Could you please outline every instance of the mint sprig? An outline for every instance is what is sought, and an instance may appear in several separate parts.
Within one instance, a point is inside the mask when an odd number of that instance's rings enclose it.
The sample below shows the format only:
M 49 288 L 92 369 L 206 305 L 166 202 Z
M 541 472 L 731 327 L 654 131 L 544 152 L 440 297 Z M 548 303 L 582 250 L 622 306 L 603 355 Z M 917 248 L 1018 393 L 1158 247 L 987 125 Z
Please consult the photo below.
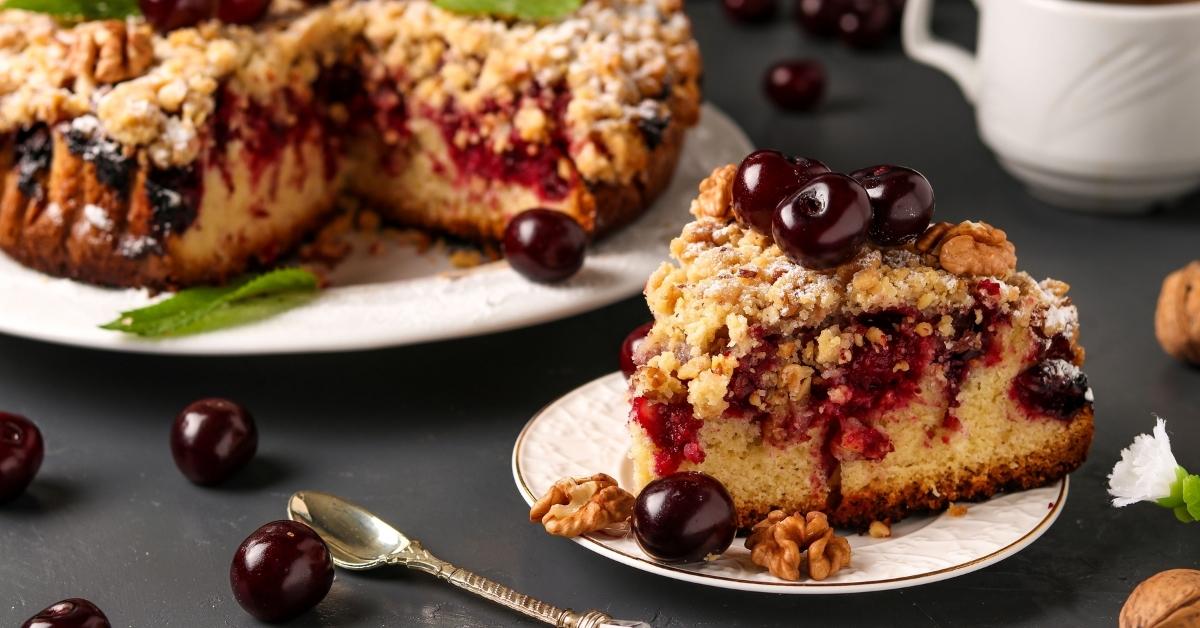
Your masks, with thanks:
M 471 15 L 484 15 L 502 18 L 534 21 L 553 20 L 562 18 L 578 9 L 582 0 L 434 0 L 435 5 L 447 11 Z
M 318 289 L 319 280 L 312 272 L 298 268 L 287 268 L 273 271 L 222 287 L 202 287 L 186 289 L 163 301 L 143 308 L 122 312 L 118 318 L 102 326 L 103 329 L 128 333 L 149 338 L 193 334 L 247 323 L 265 318 L 308 301 Z
M 137 0 L 3 0 L 0 8 L 7 9 L 17 9 L 48 14 L 64 18 L 80 18 L 86 20 L 111 19 L 117 19 L 140 14 Z

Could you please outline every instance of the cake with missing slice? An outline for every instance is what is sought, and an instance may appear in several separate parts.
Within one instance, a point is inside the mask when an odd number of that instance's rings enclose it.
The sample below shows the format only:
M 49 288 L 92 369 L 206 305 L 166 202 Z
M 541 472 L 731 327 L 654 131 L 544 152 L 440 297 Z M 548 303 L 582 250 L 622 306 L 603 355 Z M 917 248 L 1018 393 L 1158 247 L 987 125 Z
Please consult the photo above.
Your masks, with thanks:
M 933 193 L 919 194 L 924 178 L 909 169 L 901 186 L 887 166 L 846 176 L 829 173 L 821 163 L 758 154 L 741 165 L 719 168 L 703 183 L 691 209 L 695 219 L 670 246 L 673 259 L 651 276 L 645 292 L 655 323 L 634 357 L 639 366 L 630 380 L 632 455 L 639 485 L 682 469 L 701 471 L 721 480 L 735 499 L 740 526 L 752 526 L 772 511 L 825 511 L 836 525 L 863 527 L 876 520 L 894 521 L 915 512 L 944 509 L 955 501 L 983 499 L 1005 490 L 1038 487 L 1061 478 L 1084 462 L 1093 434 L 1092 394 L 1080 369 L 1085 353 L 1078 343 L 1077 312 L 1062 281 L 1038 281 L 1015 269 L 1015 250 L 1003 231 L 982 223 L 930 224 Z M 754 204 L 775 208 L 764 221 Z M 775 195 L 765 204 L 753 196 Z
M 514 215 L 537 206 L 568 214 L 591 236 L 600 236 L 636 218 L 669 183 L 686 130 L 698 121 L 700 54 L 679 0 L 588 0 L 566 17 L 528 21 L 452 13 L 427 0 L 276 0 L 246 24 L 184 16 L 211 1 L 179 4 L 163 15 L 64 24 L 44 14 L 0 9 L 0 173 L 0 250 L 39 271 L 105 285 L 167 287 L 219 282 L 281 258 L 329 218 L 337 194 L 350 193 L 366 199 L 390 221 L 479 240 L 495 240 Z

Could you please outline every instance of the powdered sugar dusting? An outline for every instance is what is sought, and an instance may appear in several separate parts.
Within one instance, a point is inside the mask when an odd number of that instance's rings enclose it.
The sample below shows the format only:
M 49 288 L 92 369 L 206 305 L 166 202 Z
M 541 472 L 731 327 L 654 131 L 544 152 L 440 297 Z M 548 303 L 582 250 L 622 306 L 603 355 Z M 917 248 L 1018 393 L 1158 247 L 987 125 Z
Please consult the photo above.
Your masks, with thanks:
M 110 232 L 114 229 L 114 224 L 107 211 L 103 208 L 93 204 L 86 204 L 83 209 L 83 215 L 87 222 L 94 228 L 100 231 Z

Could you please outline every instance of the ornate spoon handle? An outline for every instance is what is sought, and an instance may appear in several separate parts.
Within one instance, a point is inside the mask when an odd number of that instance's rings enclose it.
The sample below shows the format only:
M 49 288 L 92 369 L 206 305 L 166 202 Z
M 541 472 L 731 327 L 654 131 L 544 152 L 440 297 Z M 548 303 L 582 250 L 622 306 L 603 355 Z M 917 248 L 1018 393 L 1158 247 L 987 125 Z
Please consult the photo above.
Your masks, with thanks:
M 412 541 L 407 550 L 396 557 L 396 561 L 409 567 L 425 571 L 462 589 L 528 616 L 559 628 L 594 628 L 611 627 L 650 628 L 649 624 L 612 619 L 606 614 L 594 610 L 583 613 L 562 609 L 520 593 L 484 577 L 433 556 L 416 541 Z
M 562 609 L 520 593 L 484 577 L 459 567 L 450 566 L 450 573 L 442 573 L 438 576 L 452 584 L 482 597 L 549 624 L 562 628 L 597 628 L 610 619 L 608 615 L 594 610 L 582 614 L 566 609 Z

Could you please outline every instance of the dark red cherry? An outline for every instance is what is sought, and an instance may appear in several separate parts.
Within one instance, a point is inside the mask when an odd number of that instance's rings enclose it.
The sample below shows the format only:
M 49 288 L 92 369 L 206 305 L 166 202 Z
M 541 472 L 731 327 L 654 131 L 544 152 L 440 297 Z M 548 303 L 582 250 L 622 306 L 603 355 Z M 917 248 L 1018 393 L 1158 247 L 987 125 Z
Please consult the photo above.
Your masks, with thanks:
M 621 370 L 626 377 L 631 377 L 636 370 L 637 366 L 634 360 L 634 355 L 643 343 L 653 326 L 653 322 L 647 322 L 631 331 L 625 338 L 621 346 L 619 356 L 619 362 Z
M 204 20 L 213 17 L 216 7 L 217 0 L 137 0 L 141 12 L 148 22 L 161 32 L 165 32 L 195 25 Z
M 810 33 L 822 36 L 832 36 L 838 32 L 838 21 L 842 14 L 848 9 L 849 0 L 796 0 L 796 19 L 800 26 Z
M 252 459 L 257 450 L 258 436 L 254 419 L 246 408 L 228 399 L 208 398 L 191 403 L 177 416 L 171 430 L 170 445 L 176 465 L 189 480 L 199 485 L 212 485 L 225 481 Z
M 743 225 L 747 225 L 765 235 L 771 235 L 771 224 L 776 208 L 783 199 L 802 186 L 815 175 L 829 172 L 829 168 L 819 161 L 805 158 L 790 158 L 775 150 L 759 150 L 746 157 L 741 163 L 735 175 L 732 191 L 732 206 L 735 214 Z
M 838 18 L 838 34 L 840 39 L 849 45 L 860 48 L 868 48 L 880 45 L 890 36 L 897 17 L 896 11 L 890 0 L 849 0 L 849 4 Z
M 327 546 L 311 528 L 299 522 L 283 520 L 265 524 L 249 536 L 237 549 L 230 570 L 230 581 L 235 599 L 250 614 L 260 620 L 270 622 L 284 621 L 297 616 L 317 605 L 328 594 L 334 579 L 334 568 Z
M 110 622 L 101 610 L 90 601 L 78 598 L 71 598 L 56 603 L 39 612 L 22 624 L 21 628 L 111 628 Z
M 1079 368 L 1070 362 L 1060 359 L 1050 359 L 1038 363 L 1019 374 L 1013 383 L 1013 394 L 1028 410 L 1062 420 L 1070 421 L 1090 400 L 1091 394 L 1087 377 Z
M 776 13 L 776 0 L 723 0 L 722 3 L 728 16 L 738 21 L 750 23 L 766 21 Z
M 504 254 L 513 268 L 532 281 L 547 283 L 561 281 L 575 274 L 583 266 L 587 244 L 587 235 L 579 224 L 569 215 L 549 209 L 538 208 L 525 211 L 515 216 L 507 225 L 502 246 Z
M 643 489 L 636 500 L 632 521 L 632 529 L 639 546 L 649 555 L 659 560 L 675 562 L 692 562 L 701 560 L 710 555 L 719 555 L 728 549 L 736 533 L 736 513 L 733 500 L 723 485 L 711 476 L 697 472 L 679 472 L 654 481 Z
M 933 191 L 927 179 L 917 171 L 904 167 L 889 165 L 879 165 L 853 172 L 849 175 L 859 182 L 870 196 L 873 215 L 869 232 L 870 240 L 881 246 L 895 246 L 913 241 L 925 231 L 932 219 L 935 209 L 935 199 Z
M 0 412 L 0 503 L 12 500 L 22 494 L 39 471 L 44 455 L 44 443 L 39 429 L 29 420 L 21 416 Z
M 774 217 L 772 234 L 776 243 L 790 259 L 811 269 L 825 269 L 835 267 L 855 257 L 866 242 L 871 216 L 870 198 L 858 181 L 839 173 L 828 173 L 816 176 L 780 204 Z
M 821 101 L 824 94 L 827 79 L 823 66 L 815 60 L 789 60 L 776 63 L 769 67 L 764 80 L 764 89 L 774 104 L 779 107 L 795 111 L 809 110 Z
M 251 24 L 259 20 L 266 12 L 270 5 L 270 0 L 218 0 L 216 17 L 223 22 L 234 24 Z

